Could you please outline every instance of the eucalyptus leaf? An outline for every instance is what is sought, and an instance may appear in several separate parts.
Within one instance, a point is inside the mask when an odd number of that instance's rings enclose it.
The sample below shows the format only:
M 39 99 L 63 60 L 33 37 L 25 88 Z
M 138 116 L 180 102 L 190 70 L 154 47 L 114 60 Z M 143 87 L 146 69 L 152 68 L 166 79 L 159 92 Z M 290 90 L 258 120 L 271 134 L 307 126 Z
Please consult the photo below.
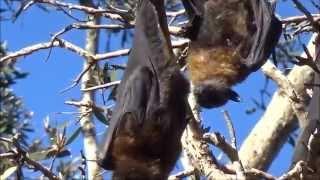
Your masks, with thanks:
M 94 114 L 99 121 L 106 125 L 109 125 L 109 121 L 104 114 L 104 111 L 101 111 L 99 108 L 93 107 L 93 110 Z
M 72 143 L 79 135 L 81 131 L 81 127 L 79 127 L 69 138 L 66 143 L 66 145 L 68 145 Z
M 31 153 L 29 153 L 29 158 L 31 158 L 31 159 L 36 161 L 43 160 L 50 158 L 49 155 L 49 153 L 53 150 L 49 149 L 47 150 L 43 150 Z
M 19 167 L 15 166 L 13 166 L 5 170 L 3 174 L 0 175 L 0 180 L 8 179 L 17 169 Z

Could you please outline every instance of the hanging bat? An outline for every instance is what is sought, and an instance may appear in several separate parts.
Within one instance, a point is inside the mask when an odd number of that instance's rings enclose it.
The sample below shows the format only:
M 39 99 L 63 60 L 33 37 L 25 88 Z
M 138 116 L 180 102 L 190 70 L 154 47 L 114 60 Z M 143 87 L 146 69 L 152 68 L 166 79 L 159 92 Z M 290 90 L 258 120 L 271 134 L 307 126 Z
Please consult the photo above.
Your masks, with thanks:
M 133 46 L 131 50 L 125 72 L 117 91 L 116 98 L 116 104 L 107 133 L 101 159 L 99 162 L 100 166 L 108 170 L 113 170 L 113 179 L 148 180 L 165 180 L 174 166 L 178 158 L 181 151 L 181 146 L 180 139 L 187 123 L 186 113 L 187 111 L 187 96 L 189 89 L 189 83 L 181 73 L 175 61 L 175 57 L 171 49 L 166 18 L 163 14 L 165 11 L 163 1 L 142 0 L 139 4 L 134 35 Z
M 185 36 L 191 40 L 187 60 L 191 81 L 194 86 L 193 90 L 199 104 L 204 107 L 209 108 L 220 106 L 225 104 L 228 100 L 239 101 L 239 97 L 237 93 L 231 89 L 233 85 L 242 82 L 251 73 L 258 70 L 264 63 L 271 53 L 277 43 L 282 31 L 281 22 L 274 16 L 272 6 L 265 0 L 182 0 L 184 6 L 189 17 L 189 23 L 185 28 Z

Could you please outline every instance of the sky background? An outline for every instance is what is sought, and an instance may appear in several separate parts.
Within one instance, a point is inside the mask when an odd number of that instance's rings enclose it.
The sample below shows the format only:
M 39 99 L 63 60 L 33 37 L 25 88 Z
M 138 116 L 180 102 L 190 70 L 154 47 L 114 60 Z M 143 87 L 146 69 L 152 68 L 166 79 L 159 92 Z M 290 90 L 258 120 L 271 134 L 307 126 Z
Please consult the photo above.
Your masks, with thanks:
M 43 50 L 28 56 L 19 59 L 17 65 L 22 71 L 31 73 L 26 79 L 19 80 L 17 84 L 13 86 L 15 93 L 22 98 L 26 108 L 34 112 L 32 122 L 35 132 L 30 134 L 30 139 L 38 138 L 42 139 L 46 139 L 43 127 L 43 120 L 48 116 L 53 124 L 68 124 L 67 134 L 71 133 L 78 127 L 75 123 L 78 118 L 74 115 L 64 115 L 60 112 L 77 112 L 76 108 L 64 104 L 65 101 L 73 99 L 80 100 L 81 94 L 78 86 L 63 94 L 59 92 L 69 86 L 81 70 L 83 61 L 78 55 L 62 49 L 54 48 L 51 54 L 49 61 L 45 62 L 48 52 L 47 50 Z M 24 13 L 14 22 L 10 21 L 1 22 L 0 37 L 1 41 L 7 41 L 9 51 L 16 51 L 24 47 L 37 43 L 50 41 L 51 35 L 73 22 L 73 20 L 67 17 L 64 13 L 57 11 L 46 12 L 34 6 Z M 204 120 L 205 126 L 210 126 L 212 131 L 218 131 L 229 139 L 225 122 L 223 118 L 222 110 L 228 110 L 232 118 L 236 131 L 238 146 L 240 147 L 241 143 L 245 138 L 263 113 L 261 110 L 249 115 L 245 113 L 246 110 L 255 107 L 252 98 L 259 98 L 259 92 L 263 87 L 265 79 L 259 71 L 250 76 L 245 82 L 235 87 L 235 89 L 241 97 L 242 102 L 238 103 L 231 102 L 220 108 L 209 110 L 203 110 L 202 115 Z M 273 175 L 279 175 L 286 171 L 292 154 L 293 149 L 290 144 L 286 144 L 281 151 L 269 170 Z M 81 47 L 84 47 L 85 31 L 77 30 L 73 30 L 61 37 Z M 277 12 L 281 18 L 300 14 L 293 6 L 290 0 L 278 4 Z M 73 155 L 71 158 L 81 155 L 79 150 L 82 148 L 81 136 L 69 146 Z M 121 48 L 119 40 L 122 34 L 118 34 L 111 37 L 111 50 L 115 50 Z M 99 52 L 104 54 L 106 47 L 106 35 L 105 31 L 101 31 Z M 98 128 L 98 138 L 101 138 L 105 129 L 99 121 L 95 121 Z M 79 18 L 86 19 L 83 14 L 74 11 L 73 14 Z M 127 57 L 110 59 L 113 62 L 124 61 Z M 276 89 L 275 85 L 271 83 L 268 88 L 271 93 Z M 3 0 L 0 0 L 0 7 L 4 6 Z M 97 92 L 97 98 L 100 98 L 100 92 Z M 125 47 L 131 47 L 128 42 Z M 221 160 L 227 160 L 224 156 Z M 309 1 L 303 0 L 304 3 Z

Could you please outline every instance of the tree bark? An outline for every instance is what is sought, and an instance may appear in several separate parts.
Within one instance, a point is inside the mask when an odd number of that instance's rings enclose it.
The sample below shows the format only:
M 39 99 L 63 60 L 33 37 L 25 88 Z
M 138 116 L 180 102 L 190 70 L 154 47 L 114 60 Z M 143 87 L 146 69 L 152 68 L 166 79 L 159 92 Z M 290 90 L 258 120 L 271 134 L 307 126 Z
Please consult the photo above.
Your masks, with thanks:
M 267 170 L 273 160 L 280 150 L 281 148 L 288 138 L 290 133 L 298 127 L 298 123 L 288 96 L 286 95 L 279 89 L 274 94 L 263 116 L 255 126 L 240 148 L 239 155 L 244 166 L 248 168 L 254 168 L 262 170 Z M 299 97 L 306 97 L 305 84 L 309 84 L 312 83 L 314 72 L 309 66 L 295 66 L 288 75 L 287 77 L 293 86 L 297 94 L 302 95 Z M 311 54 L 314 55 L 314 44 L 315 36 L 314 34 L 308 44 L 308 48 Z M 268 64 L 266 64 L 261 68 L 267 68 Z

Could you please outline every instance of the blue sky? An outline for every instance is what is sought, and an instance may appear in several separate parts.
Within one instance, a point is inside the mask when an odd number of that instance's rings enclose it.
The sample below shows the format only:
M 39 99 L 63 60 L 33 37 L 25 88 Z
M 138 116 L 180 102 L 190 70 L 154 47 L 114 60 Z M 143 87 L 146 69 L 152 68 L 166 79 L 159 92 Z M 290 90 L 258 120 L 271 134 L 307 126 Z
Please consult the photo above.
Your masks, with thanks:
M 77 112 L 75 108 L 64 104 L 64 101 L 72 99 L 80 100 L 81 96 L 78 86 L 61 95 L 59 92 L 71 84 L 82 68 L 83 59 L 73 53 L 67 51 L 62 49 L 55 48 L 52 52 L 49 61 L 45 63 L 48 51 L 40 51 L 24 58 L 18 60 L 17 66 L 23 71 L 31 73 L 26 79 L 21 80 L 13 87 L 17 95 L 23 98 L 26 107 L 34 112 L 34 116 L 32 122 L 35 128 L 35 133 L 31 135 L 31 139 L 36 138 L 44 138 L 43 123 L 43 119 L 47 116 L 59 125 L 65 122 L 69 122 L 68 132 L 71 133 L 76 127 L 76 117 L 72 115 L 62 115 L 57 112 Z M 37 43 L 50 41 L 50 35 L 60 30 L 67 25 L 71 24 L 73 21 L 60 11 L 45 12 L 36 7 L 31 7 L 28 11 L 24 12 L 15 22 L 7 21 L 1 23 L 0 36 L 0 40 L 7 40 L 9 51 L 15 51 L 27 46 Z M 202 114 L 206 126 L 211 126 L 212 130 L 220 132 L 228 137 L 227 129 L 221 112 L 222 108 L 228 110 L 233 120 L 235 127 L 239 146 L 248 134 L 263 112 L 259 111 L 251 115 L 246 115 L 245 110 L 255 106 L 250 99 L 259 97 L 259 90 L 263 88 L 264 82 L 264 78 L 259 71 L 252 75 L 243 83 L 234 88 L 241 95 L 242 103 L 229 103 L 224 107 L 212 110 L 205 110 Z M 287 169 L 289 163 L 293 148 L 287 144 L 283 148 L 275 162 L 270 168 L 270 172 L 275 175 L 279 175 Z M 62 36 L 64 38 L 79 46 L 84 47 L 85 32 L 78 30 L 74 30 Z M 292 5 L 291 1 L 287 1 L 278 5 L 277 12 L 283 17 L 300 14 Z M 73 143 L 70 147 L 75 156 L 79 155 L 79 149 L 82 148 L 82 143 L 79 137 L 78 141 Z M 100 42 L 100 52 L 105 52 L 106 43 L 106 33 L 102 30 Z M 116 49 L 120 48 L 119 39 L 120 35 L 116 35 L 112 37 L 111 49 Z M 95 122 L 99 126 L 97 134 L 102 134 L 104 129 L 100 122 Z M 276 89 L 272 82 L 269 88 L 271 92 Z M 84 19 L 84 15 L 76 12 L 73 14 Z M 110 61 L 127 59 L 125 58 L 115 58 Z M 3 1 L 0 1 L 0 6 L 3 6 Z M 130 47 L 129 43 L 126 47 Z

